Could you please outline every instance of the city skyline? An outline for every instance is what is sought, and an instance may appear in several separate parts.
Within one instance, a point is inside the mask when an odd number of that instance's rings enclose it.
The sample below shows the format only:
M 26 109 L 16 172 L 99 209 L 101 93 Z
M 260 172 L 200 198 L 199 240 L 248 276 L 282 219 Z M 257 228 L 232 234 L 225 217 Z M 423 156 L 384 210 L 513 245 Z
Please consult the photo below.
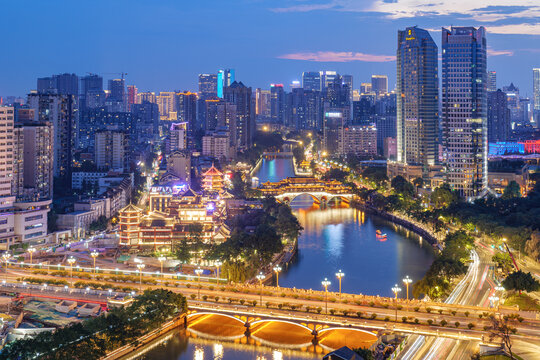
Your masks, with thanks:
M 98 1 L 91 5 L 72 3 L 41 4 L 35 1 L 26 10 L 24 18 L 10 18 L 0 26 L 3 33 L 15 34 L 12 41 L 6 41 L 4 50 L 12 55 L 0 60 L 3 71 L 0 96 L 24 96 L 35 87 L 35 78 L 66 72 L 83 75 L 87 72 L 103 74 L 106 79 L 118 76 L 110 73 L 127 72 L 126 84 L 134 84 L 142 91 L 197 90 L 197 74 L 214 73 L 219 69 L 230 68 L 236 70 L 236 78 L 251 87 L 269 89 L 271 83 L 282 83 L 287 86 L 305 71 L 334 70 L 339 73 L 353 75 L 356 89 L 360 83 L 369 81 L 371 74 L 388 75 L 390 90 L 396 85 L 395 58 L 395 39 L 398 30 L 415 25 L 428 30 L 440 49 L 441 28 L 451 26 L 485 26 L 488 39 L 488 69 L 496 71 L 499 88 L 512 82 L 520 88 L 522 94 L 532 97 L 532 69 L 538 66 L 533 55 L 540 50 L 533 46 L 540 36 L 540 26 L 535 16 L 540 10 L 533 1 L 519 0 L 512 6 L 500 6 L 500 1 L 479 1 L 474 7 L 461 0 L 456 0 L 433 8 L 424 0 L 397 2 L 368 1 L 357 4 L 351 1 L 283 1 L 278 4 L 268 1 L 241 1 L 234 4 L 211 1 L 183 4 L 166 1 L 151 6 L 141 2 L 116 1 L 113 5 Z M 18 10 L 16 3 L 5 5 L 6 12 Z M 463 14 L 449 11 L 452 6 L 462 9 Z M 411 10 L 415 4 L 431 11 Z M 59 39 L 53 47 L 45 39 Z M 45 26 L 37 26 L 44 18 L 48 19 Z M 37 28 L 42 36 L 35 36 Z

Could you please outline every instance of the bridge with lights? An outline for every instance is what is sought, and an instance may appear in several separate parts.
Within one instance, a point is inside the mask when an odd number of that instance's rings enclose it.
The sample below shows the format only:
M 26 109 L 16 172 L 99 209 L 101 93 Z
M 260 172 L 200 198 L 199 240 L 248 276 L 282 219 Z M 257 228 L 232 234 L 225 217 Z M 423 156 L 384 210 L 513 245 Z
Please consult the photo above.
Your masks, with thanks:
M 333 200 L 339 200 L 345 203 L 349 203 L 355 196 L 352 191 L 352 188 L 338 181 L 332 180 L 324 180 L 311 177 L 289 177 L 278 182 L 267 182 L 260 185 L 260 189 L 263 196 L 273 196 L 279 201 L 285 203 L 289 203 L 301 195 L 308 195 L 313 199 L 316 204 L 326 204 Z

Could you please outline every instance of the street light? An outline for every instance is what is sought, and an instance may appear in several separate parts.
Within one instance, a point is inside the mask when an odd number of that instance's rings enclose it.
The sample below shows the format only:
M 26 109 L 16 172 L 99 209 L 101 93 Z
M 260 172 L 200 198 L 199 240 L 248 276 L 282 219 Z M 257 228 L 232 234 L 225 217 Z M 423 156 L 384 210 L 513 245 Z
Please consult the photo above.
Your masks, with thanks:
M 279 273 L 282 269 L 279 265 L 275 265 L 277 266 L 274 266 L 273 270 L 276 274 L 276 285 L 279 289 Z
M 263 285 L 262 281 L 265 279 L 265 275 L 261 272 L 255 277 L 259 280 L 260 284 L 260 306 L 262 306 L 262 299 Z
M 398 294 L 401 290 L 401 287 L 400 289 L 396 283 L 392 289 L 393 293 L 394 291 L 395 297 L 395 304 L 396 302 L 395 311 L 395 320 L 397 323 L 397 300 Z
M 201 275 L 203 271 L 204 270 L 199 267 L 194 271 L 195 273 L 198 277 L 198 296 L 197 296 L 200 301 L 200 275 Z
M 345 275 L 345 273 L 344 273 L 340 270 L 335 274 L 339 281 L 339 294 L 341 298 L 341 285 L 342 279 Z
M 216 267 L 216 279 L 219 279 L 219 272 L 220 268 L 223 264 L 222 261 L 218 260 L 217 261 L 216 260 L 214 264 Z
M 497 302 L 497 307 L 498 309 L 498 305 L 499 297 L 495 296 L 490 296 L 489 299 L 491 304 L 494 309 L 495 307 L 495 302 Z
M 37 250 L 35 249 L 37 248 L 31 247 L 27 250 L 29 252 L 30 258 L 30 264 L 32 264 L 33 257 L 33 253 Z
M 328 302 L 328 287 L 329 285 L 330 287 L 331 283 L 326 277 L 321 283 L 324 288 L 325 288 L 325 313 L 328 314 L 328 306 L 327 308 Z
M 409 300 L 409 284 L 413 283 L 412 282 L 412 279 L 407 275 L 402 281 L 406 286 L 406 290 L 407 300 Z
M 7 253 L 9 252 L 5 252 L 2 254 L 2 258 L 5 262 L 5 270 L 6 282 L 7 280 L 7 275 L 8 263 L 9 265 L 8 261 L 11 257 L 11 254 Z
M 159 256 L 161 257 L 158 257 L 158 261 L 160 262 L 161 272 L 163 275 L 163 263 L 166 259 L 167 258 L 163 256 Z
M 93 263 L 94 273 L 96 273 L 96 259 L 99 255 L 99 253 L 94 249 L 90 254 L 90 255 L 93 259 Z
M 72 274 L 73 268 L 73 264 L 74 264 L 76 260 L 73 256 L 69 256 L 71 257 L 67 259 L 67 261 L 70 266 L 70 274 L 71 284 L 73 287 L 73 278 Z
M 142 269 L 146 268 L 145 267 L 145 266 L 146 265 L 141 262 L 136 265 L 137 269 L 138 267 L 140 278 L 140 292 L 142 292 Z

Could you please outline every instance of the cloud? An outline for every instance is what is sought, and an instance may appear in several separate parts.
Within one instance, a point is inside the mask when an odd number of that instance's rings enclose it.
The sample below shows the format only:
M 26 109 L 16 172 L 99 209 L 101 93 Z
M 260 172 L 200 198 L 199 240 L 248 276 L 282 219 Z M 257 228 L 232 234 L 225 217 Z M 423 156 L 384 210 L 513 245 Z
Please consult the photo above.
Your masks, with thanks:
M 512 50 L 497 50 L 493 49 L 488 46 L 487 53 L 488 56 L 512 56 L 514 55 L 514 51 Z
M 327 10 L 332 9 L 337 5 L 333 3 L 328 3 L 326 4 L 310 4 L 296 5 L 288 7 L 275 8 L 269 9 L 272 11 L 277 13 L 298 12 L 307 12 L 319 10 Z
M 279 59 L 297 60 L 319 62 L 351 62 L 355 61 L 368 62 L 390 62 L 395 61 L 396 56 L 388 55 L 382 55 L 368 54 L 357 52 L 343 52 L 321 51 L 316 52 L 305 52 L 291 53 L 278 56 Z
M 474 0 L 371 0 L 326 0 L 326 3 L 305 3 L 300 5 L 293 1 L 291 6 L 272 10 L 278 12 L 305 12 L 317 10 L 323 10 L 362 13 L 394 20 L 399 19 L 416 19 L 420 18 L 433 19 L 444 17 L 446 23 L 450 18 L 464 22 L 470 22 L 482 23 L 487 27 L 489 32 L 499 34 L 511 34 L 540 35 L 540 2 L 535 0 Z

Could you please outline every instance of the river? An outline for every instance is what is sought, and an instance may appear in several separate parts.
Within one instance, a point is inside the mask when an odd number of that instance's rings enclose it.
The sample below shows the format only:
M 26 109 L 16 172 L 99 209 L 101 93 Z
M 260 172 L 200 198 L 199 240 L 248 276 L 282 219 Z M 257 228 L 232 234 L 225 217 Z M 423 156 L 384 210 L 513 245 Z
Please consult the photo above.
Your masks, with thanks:
M 290 203 L 304 229 L 298 240 L 298 254 L 294 261 L 279 274 L 279 285 L 283 286 L 321 290 L 321 281 L 326 278 L 332 282 L 328 291 L 338 291 L 338 282 L 334 274 L 341 269 L 345 274 L 342 281 L 343 292 L 363 293 L 370 295 L 392 296 L 391 287 L 397 283 L 403 288 L 402 279 L 407 275 L 416 280 L 424 276 L 434 257 L 430 245 L 422 241 L 417 235 L 378 217 L 369 215 L 355 209 L 338 207 L 321 209 L 313 205 L 310 196 L 303 196 Z M 138 359 L 156 360 L 161 359 L 193 360 L 250 359 L 265 360 L 292 359 L 321 359 L 320 355 L 301 353 L 269 348 L 190 338 L 183 331 L 179 331 L 165 343 L 155 347 Z M 264 160 L 255 175 L 259 178 L 261 183 L 267 181 L 278 181 L 283 178 L 295 175 L 291 159 Z M 388 235 L 385 241 L 379 241 L 376 236 L 376 229 Z

